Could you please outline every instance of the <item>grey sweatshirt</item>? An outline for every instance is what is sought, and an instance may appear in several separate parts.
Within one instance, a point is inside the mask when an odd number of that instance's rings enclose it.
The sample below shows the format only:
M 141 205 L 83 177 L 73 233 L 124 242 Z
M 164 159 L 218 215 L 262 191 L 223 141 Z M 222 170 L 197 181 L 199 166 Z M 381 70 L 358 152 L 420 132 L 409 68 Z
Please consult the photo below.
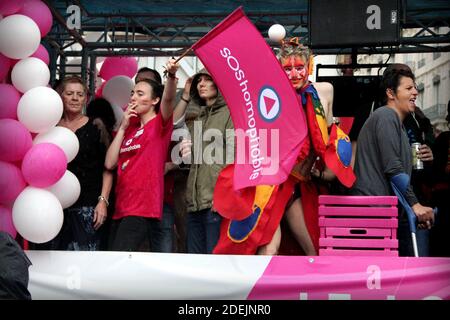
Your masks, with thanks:
M 406 132 L 396 112 L 385 106 L 376 110 L 368 119 L 364 125 L 358 137 L 355 166 L 355 174 L 357 178 L 352 190 L 352 194 L 359 195 L 372 195 L 377 196 L 394 194 L 390 186 L 390 178 L 400 173 L 405 173 L 411 176 L 412 166 L 412 157 L 411 150 Z M 411 186 L 409 186 L 405 198 L 411 206 L 418 202 L 416 197 L 412 190 Z

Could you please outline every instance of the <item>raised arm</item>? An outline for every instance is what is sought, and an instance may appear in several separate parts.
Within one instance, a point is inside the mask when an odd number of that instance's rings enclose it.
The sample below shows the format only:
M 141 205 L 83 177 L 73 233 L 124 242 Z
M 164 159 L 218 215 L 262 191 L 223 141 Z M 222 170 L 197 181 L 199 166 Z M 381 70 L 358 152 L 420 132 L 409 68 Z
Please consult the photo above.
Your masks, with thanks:
M 177 83 L 176 73 L 179 67 L 179 65 L 175 63 L 175 59 L 171 59 L 166 63 L 167 76 L 167 80 L 165 85 L 161 103 L 161 114 L 164 121 L 167 121 L 172 115 L 174 109 Z
M 193 78 L 194 77 L 189 77 L 186 81 L 184 89 L 180 100 L 175 108 L 175 109 L 173 113 L 173 120 L 174 124 L 178 123 L 178 121 L 182 118 L 186 111 L 186 109 L 191 99 L 190 94 L 190 90 Z
M 332 108 L 333 106 L 334 88 L 332 84 L 328 82 L 318 82 L 314 83 L 314 85 L 319 95 L 320 100 L 324 109 L 325 114 L 328 126 L 332 125 L 333 119 L 333 112 Z

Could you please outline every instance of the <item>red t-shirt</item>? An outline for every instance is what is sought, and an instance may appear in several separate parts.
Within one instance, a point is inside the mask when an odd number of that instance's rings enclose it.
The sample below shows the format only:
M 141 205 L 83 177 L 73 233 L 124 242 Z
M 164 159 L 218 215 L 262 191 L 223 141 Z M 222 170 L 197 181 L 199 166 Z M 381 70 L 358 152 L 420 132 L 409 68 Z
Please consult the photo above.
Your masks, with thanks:
M 162 214 L 164 179 L 164 166 L 173 128 L 172 117 L 164 123 L 160 112 L 156 117 L 151 120 L 141 128 L 137 125 L 131 125 L 127 128 L 119 154 L 117 173 L 116 198 L 116 209 L 112 219 L 118 219 L 128 216 L 137 216 L 149 218 L 156 218 L 160 219 Z
M 174 192 L 174 175 L 173 171 L 169 171 L 164 177 L 164 203 L 169 205 L 172 206 L 174 205 L 174 198 L 173 200 Z

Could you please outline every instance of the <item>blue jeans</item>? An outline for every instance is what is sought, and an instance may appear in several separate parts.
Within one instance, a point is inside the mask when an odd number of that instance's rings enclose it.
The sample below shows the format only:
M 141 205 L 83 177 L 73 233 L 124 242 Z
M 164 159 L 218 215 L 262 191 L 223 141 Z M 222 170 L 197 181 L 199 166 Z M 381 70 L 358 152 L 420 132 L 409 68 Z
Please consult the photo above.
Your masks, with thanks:
M 212 209 L 206 209 L 195 212 L 188 213 L 187 224 L 187 249 L 188 253 L 194 253 L 211 254 L 217 243 L 220 235 L 220 226 L 222 218 L 218 213 L 210 211 Z
M 173 248 L 174 227 L 174 223 L 175 215 L 173 208 L 164 202 L 163 209 L 162 219 L 154 222 L 151 226 L 151 248 L 152 252 L 158 252 L 171 253 Z

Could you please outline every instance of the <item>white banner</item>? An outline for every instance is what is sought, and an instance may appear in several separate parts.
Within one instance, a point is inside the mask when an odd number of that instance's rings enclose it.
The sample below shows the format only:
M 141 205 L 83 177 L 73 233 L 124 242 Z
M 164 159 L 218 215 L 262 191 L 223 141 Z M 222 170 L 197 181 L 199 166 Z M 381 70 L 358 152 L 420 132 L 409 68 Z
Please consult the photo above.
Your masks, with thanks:
M 33 264 L 29 269 L 30 273 L 29 290 L 34 300 L 49 299 L 166 299 L 174 300 L 184 299 L 246 299 L 256 282 L 260 278 L 272 257 L 268 256 L 197 255 L 193 254 L 182 254 L 119 252 L 79 252 L 57 251 L 26 251 L 27 255 Z

